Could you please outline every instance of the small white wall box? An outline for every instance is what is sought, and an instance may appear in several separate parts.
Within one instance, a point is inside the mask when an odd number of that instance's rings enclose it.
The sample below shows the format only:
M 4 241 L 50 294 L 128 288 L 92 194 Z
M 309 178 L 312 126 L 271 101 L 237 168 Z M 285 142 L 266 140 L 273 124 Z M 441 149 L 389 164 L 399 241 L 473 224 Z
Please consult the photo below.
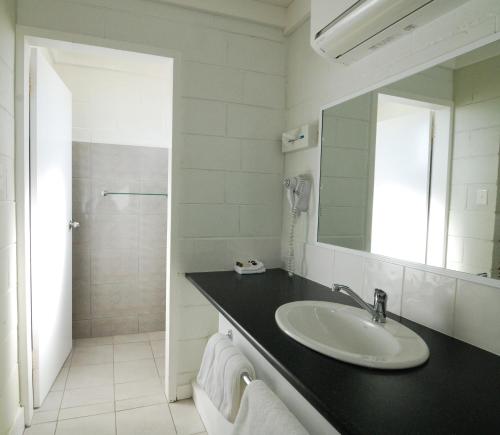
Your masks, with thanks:
M 318 128 L 317 124 L 307 124 L 300 127 L 286 132 L 282 134 L 282 152 L 285 153 L 299 150 L 313 147 L 318 144 Z

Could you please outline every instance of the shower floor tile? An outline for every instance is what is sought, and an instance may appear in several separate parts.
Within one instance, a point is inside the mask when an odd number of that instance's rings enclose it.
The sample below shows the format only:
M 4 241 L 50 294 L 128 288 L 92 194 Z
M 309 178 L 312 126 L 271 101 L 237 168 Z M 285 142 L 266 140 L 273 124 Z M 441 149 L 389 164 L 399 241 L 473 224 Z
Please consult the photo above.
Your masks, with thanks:
M 53 386 L 44 404 L 35 413 L 32 426 L 25 430 L 24 435 L 75 435 L 92 433 L 98 435 L 126 435 L 130 434 L 153 435 L 206 435 L 205 429 L 191 399 L 179 401 L 171 404 L 167 403 L 163 388 L 164 364 L 164 331 L 157 332 L 75 340 L 73 351 Z

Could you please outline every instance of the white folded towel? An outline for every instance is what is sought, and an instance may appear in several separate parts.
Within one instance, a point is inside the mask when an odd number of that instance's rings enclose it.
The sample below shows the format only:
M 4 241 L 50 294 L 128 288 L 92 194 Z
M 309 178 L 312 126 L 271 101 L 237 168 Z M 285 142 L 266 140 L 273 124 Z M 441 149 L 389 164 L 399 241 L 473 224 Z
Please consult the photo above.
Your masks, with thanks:
M 296 418 L 283 403 L 267 386 L 263 381 L 257 380 L 250 383 L 246 388 L 243 394 L 239 411 L 234 426 L 234 434 L 241 435 L 308 435 L 308 433 Z
M 214 405 L 228 421 L 233 423 L 239 408 L 241 397 L 241 375 L 246 372 L 251 376 L 255 378 L 255 372 L 253 366 L 237 347 L 235 347 L 227 337 L 221 334 L 215 334 L 209 340 L 205 349 L 200 370 L 197 377 L 198 384 L 203 388 Z

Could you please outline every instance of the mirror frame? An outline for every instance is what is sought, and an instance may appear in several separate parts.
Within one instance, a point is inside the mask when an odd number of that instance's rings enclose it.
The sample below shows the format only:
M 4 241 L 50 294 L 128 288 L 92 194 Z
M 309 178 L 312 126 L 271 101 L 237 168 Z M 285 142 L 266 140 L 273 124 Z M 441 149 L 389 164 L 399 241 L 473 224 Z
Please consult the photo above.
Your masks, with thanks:
M 448 52 L 431 60 L 410 68 L 374 84 L 361 89 L 355 92 L 338 98 L 320 107 L 319 113 L 318 142 L 318 151 L 314 169 L 317 176 L 314 180 L 314 211 L 312 227 L 314 239 L 313 245 L 325 249 L 343 252 L 350 254 L 412 268 L 441 275 L 445 274 L 450 277 L 500 289 L 500 280 L 489 277 L 483 277 L 451 269 L 413 262 L 364 251 L 339 246 L 318 241 L 320 194 L 323 121 L 323 111 L 373 91 L 380 90 L 389 85 L 436 66 L 488 44 L 500 41 L 500 34 L 496 33 L 480 39 L 474 42 Z

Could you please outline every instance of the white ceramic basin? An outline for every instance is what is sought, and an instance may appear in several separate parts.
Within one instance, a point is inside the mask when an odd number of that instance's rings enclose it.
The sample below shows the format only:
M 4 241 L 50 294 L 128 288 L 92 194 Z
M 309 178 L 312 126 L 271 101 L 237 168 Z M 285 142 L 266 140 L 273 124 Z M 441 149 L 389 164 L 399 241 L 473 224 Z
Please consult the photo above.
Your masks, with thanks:
M 321 353 L 339 360 L 357 365 L 382 369 L 401 369 L 414 367 L 424 363 L 429 358 L 429 351 L 426 344 L 419 335 L 403 325 L 388 318 L 386 324 L 378 324 L 373 322 L 369 313 L 362 309 L 335 303 L 319 301 L 297 301 L 280 306 L 275 313 L 276 320 L 280 328 L 293 339 L 306 346 Z

